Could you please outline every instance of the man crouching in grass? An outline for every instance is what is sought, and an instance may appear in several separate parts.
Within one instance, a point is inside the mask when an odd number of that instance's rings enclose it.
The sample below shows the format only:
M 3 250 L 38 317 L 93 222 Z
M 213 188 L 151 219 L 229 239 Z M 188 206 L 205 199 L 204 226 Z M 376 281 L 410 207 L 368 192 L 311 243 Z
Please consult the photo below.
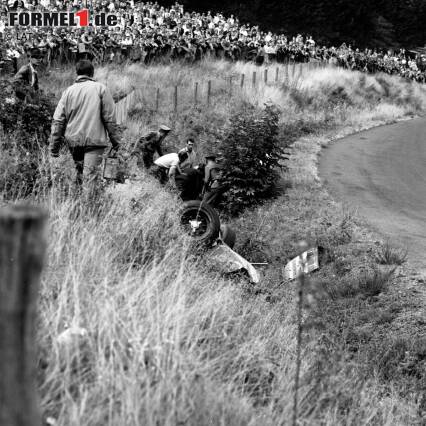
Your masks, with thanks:
M 120 141 L 120 133 L 115 116 L 114 102 L 110 92 L 105 85 L 94 80 L 94 66 L 89 60 L 80 60 L 76 66 L 77 77 L 74 84 L 65 90 L 55 110 L 51 131 L 50 150 L 52 157 L 57 157 L 64 138 L 68 146 L 76 166 L 77 173 L 76 182 L 79 188 L 84 181 L 84 187 L 92 189 L 99 176 L 100 168 L 105 150 L 111 142 L 113 150 L 118 150 Z

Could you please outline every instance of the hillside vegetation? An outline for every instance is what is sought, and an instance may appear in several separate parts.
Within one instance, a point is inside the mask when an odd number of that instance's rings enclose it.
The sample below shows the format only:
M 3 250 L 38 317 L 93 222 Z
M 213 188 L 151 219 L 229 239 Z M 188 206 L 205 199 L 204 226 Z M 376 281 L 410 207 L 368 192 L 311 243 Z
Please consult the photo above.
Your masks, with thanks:
M 259 286 L 248 285 L 243 279 L 224 278 L 210 267 L 208 257 L 200 258 L 188 251 L 189 243 L 178 227 L 177 213 L 180 201 L 129 160 L 131 182 L 102 190 L 89 201 L 72 195 L 72 165 L 68 154 L 62 154 L 63 176 L 51 187 L 46 147 L 39 147 L 35 190 L 25 198 L 47 207 L 50 213 L 48 236 L 49 246 L 41 288 L 38 331 L 39 351 L 39 387 L 44 415 L 59 425 L 263 425 L 291 424 L 296 346 L 295 304 L 296 284 L 283 279 L 283 265 L 297 252 L 300 239 L 323 246 L 325 268 L 310 281 L 306 300 L 300 388 L 299 424 L 396 425 L 421 424 L 426 402 L 422 398 L 425 346 L 409 347 L 411 341 L 391 325 L 405 308 L 392 294 L 396 276 L 376 268 L 381 246 L 371 248 L 370 239 L 353 213 L 331 201 L 319 184 L 315 165 L 318 152 L 330 138 L 423 112 L 426 105 L 426 91 L 421 86 L 386 76 L 371 76 L 331 68 L 311 70 L 276 84 L 230 90 L 225 76 L 252 73 L 256 68 L 246 63 L 204 62 L 194 66 L 99 68 L 95 76 L 108 85 L 117 97 L 135 87 L 147 87 L 147 96 L 134 107 L 124 133 L 124 158 L 140 134 L 162 122 L 174 127 L 167 144 L 169 152 L 181 146 L 188 134 L 195 136 L 199 155 L 216 146 L 230 133 L 231 117 L 245 114 L 248 106 L 260 112 L 268 102 L 280 108 L 280 141 L 292 153 L 280 180 L 281 195 L 229 219 L 239 233 L 236 250 L 254 262 L 269 262 Z M 29 161 L 25 155 L 15 158 L 20 143 L 10 135 L 1 138 L 0 176 L 7 185 L 1 188 L 4 204 L 21 198 L 20 178 Z M 64 359 L 56 337 L 68 327 L 83 327 L 88 333 L 81 336 L 80 357 Z M 155 88 L 170 94 L 178 83 L 183 97 L 176 115 L 165 100 L 158 113 L 152 108 Z M 215 80 L 211 106 L 193 105 L 193 83 Z M 73 79 L 72 71 L 53 71 L 42 83 L 44 88 L 59 94 Z M 386 340 L 375 332 L 389 330 Z

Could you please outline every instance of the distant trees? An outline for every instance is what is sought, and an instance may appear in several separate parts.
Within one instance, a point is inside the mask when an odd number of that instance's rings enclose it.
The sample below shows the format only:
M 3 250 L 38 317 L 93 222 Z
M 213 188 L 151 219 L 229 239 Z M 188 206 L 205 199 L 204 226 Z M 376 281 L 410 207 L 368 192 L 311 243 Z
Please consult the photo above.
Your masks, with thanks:
M 344 42 L 354 44 L 360 47 L 414 47 L 423 46 L 426 42 L 426 0 L 420 0 L 355 0 L 245 0 L 180 0 L 188 10 L 210 11 L 237 15 L 241 21 L 259 25 L 262 29 L 285 32 L 291 35 L 295 35 L 300 32 L 313 35 L 321 44 L 340 44 Z M 175 0 L 166 0 L 166 4 L 173 4 Z

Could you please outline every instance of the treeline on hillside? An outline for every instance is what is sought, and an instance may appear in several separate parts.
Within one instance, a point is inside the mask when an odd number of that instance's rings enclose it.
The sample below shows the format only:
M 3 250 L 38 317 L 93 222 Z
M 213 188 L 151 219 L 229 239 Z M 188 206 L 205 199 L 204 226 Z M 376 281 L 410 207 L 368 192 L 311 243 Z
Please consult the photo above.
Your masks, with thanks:
M 423 46 L 426 42 L 426 0 L 420 0 L 271 0 L 180 0 L 187 10 L 221 12 L 239 17 L 240 21 L 258 25 L 264 30 L 286 33 L 293 36 L 298 33 L 311 34 L 320 44 L 333 44 L 350 43 L 359 47 L 367 47 L 394 48 L 401 47 L 412 48 Z M 160 1 L 165 4 L 173 4 L 174 0 Z

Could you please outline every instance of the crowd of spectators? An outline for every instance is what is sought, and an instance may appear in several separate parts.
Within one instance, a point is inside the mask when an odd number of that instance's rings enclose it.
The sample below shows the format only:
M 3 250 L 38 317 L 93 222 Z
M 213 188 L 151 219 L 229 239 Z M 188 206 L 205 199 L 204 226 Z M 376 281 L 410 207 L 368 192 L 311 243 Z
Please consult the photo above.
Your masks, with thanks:
M 236 16 L 225 17 L 221 14 L 188 12 L 178 2 L 168 8 L 152 2 L 140 2 L 132 0 L 12 0 L 2 2 L 0 21 L 1 57 L 5 67 L 16 71 L 18 59 L 26 56 L 27 52 L 37 46 L 43 54 L 43 62 L 47 65 L 69 63 L 81 58 L 90 58 L 100 62 L 124 63 L 129 62 L 142 62 L 148 64 L 159 61 L 166 62 L 177 60 L 192 62 L 208 56 L 233 60 L 253 61 L 260 65 L 274 61 L 281 62 L 305 62 L 314 60 L 331 63 L 339 66 L 371 72 L 381 71 L 391 74 L 395 74 L 425 82 L 426 58 L 401 50 L 397 53 L 368 50 L 363 51 L 344 45 L 337 48 L 320 46 L 310 36 L 304 37 L 300 35 L 289 38 L 285 35 L 261 31 L 259 27 L 240 23 Z M 11 11 L 23 12 L 28 11 L 76 11 L 86 7 L 92 16 L 103 13 L 115 14 L 118 23 L 114 27 L 96 26 L 59 28 L 55 27 L 41 28 L 34 27 L 6 26 L 7 14 Z
M 422 83 L 426 83 L 426 55 L 420 52 L 408 51 L 404 49 L 400 49 L 396 52 L 389 50 L 385 51 L 366 49 L 362 51 L 343 44 L 342 46 L 337 49 L 333 47 L 329 49 L 327 54 L 330 62 L 341 67 L 353 70 L 357 70 L 370 73 L 382 72 L 393 75 L 398 75 L 405 78 L 415 80 Z

